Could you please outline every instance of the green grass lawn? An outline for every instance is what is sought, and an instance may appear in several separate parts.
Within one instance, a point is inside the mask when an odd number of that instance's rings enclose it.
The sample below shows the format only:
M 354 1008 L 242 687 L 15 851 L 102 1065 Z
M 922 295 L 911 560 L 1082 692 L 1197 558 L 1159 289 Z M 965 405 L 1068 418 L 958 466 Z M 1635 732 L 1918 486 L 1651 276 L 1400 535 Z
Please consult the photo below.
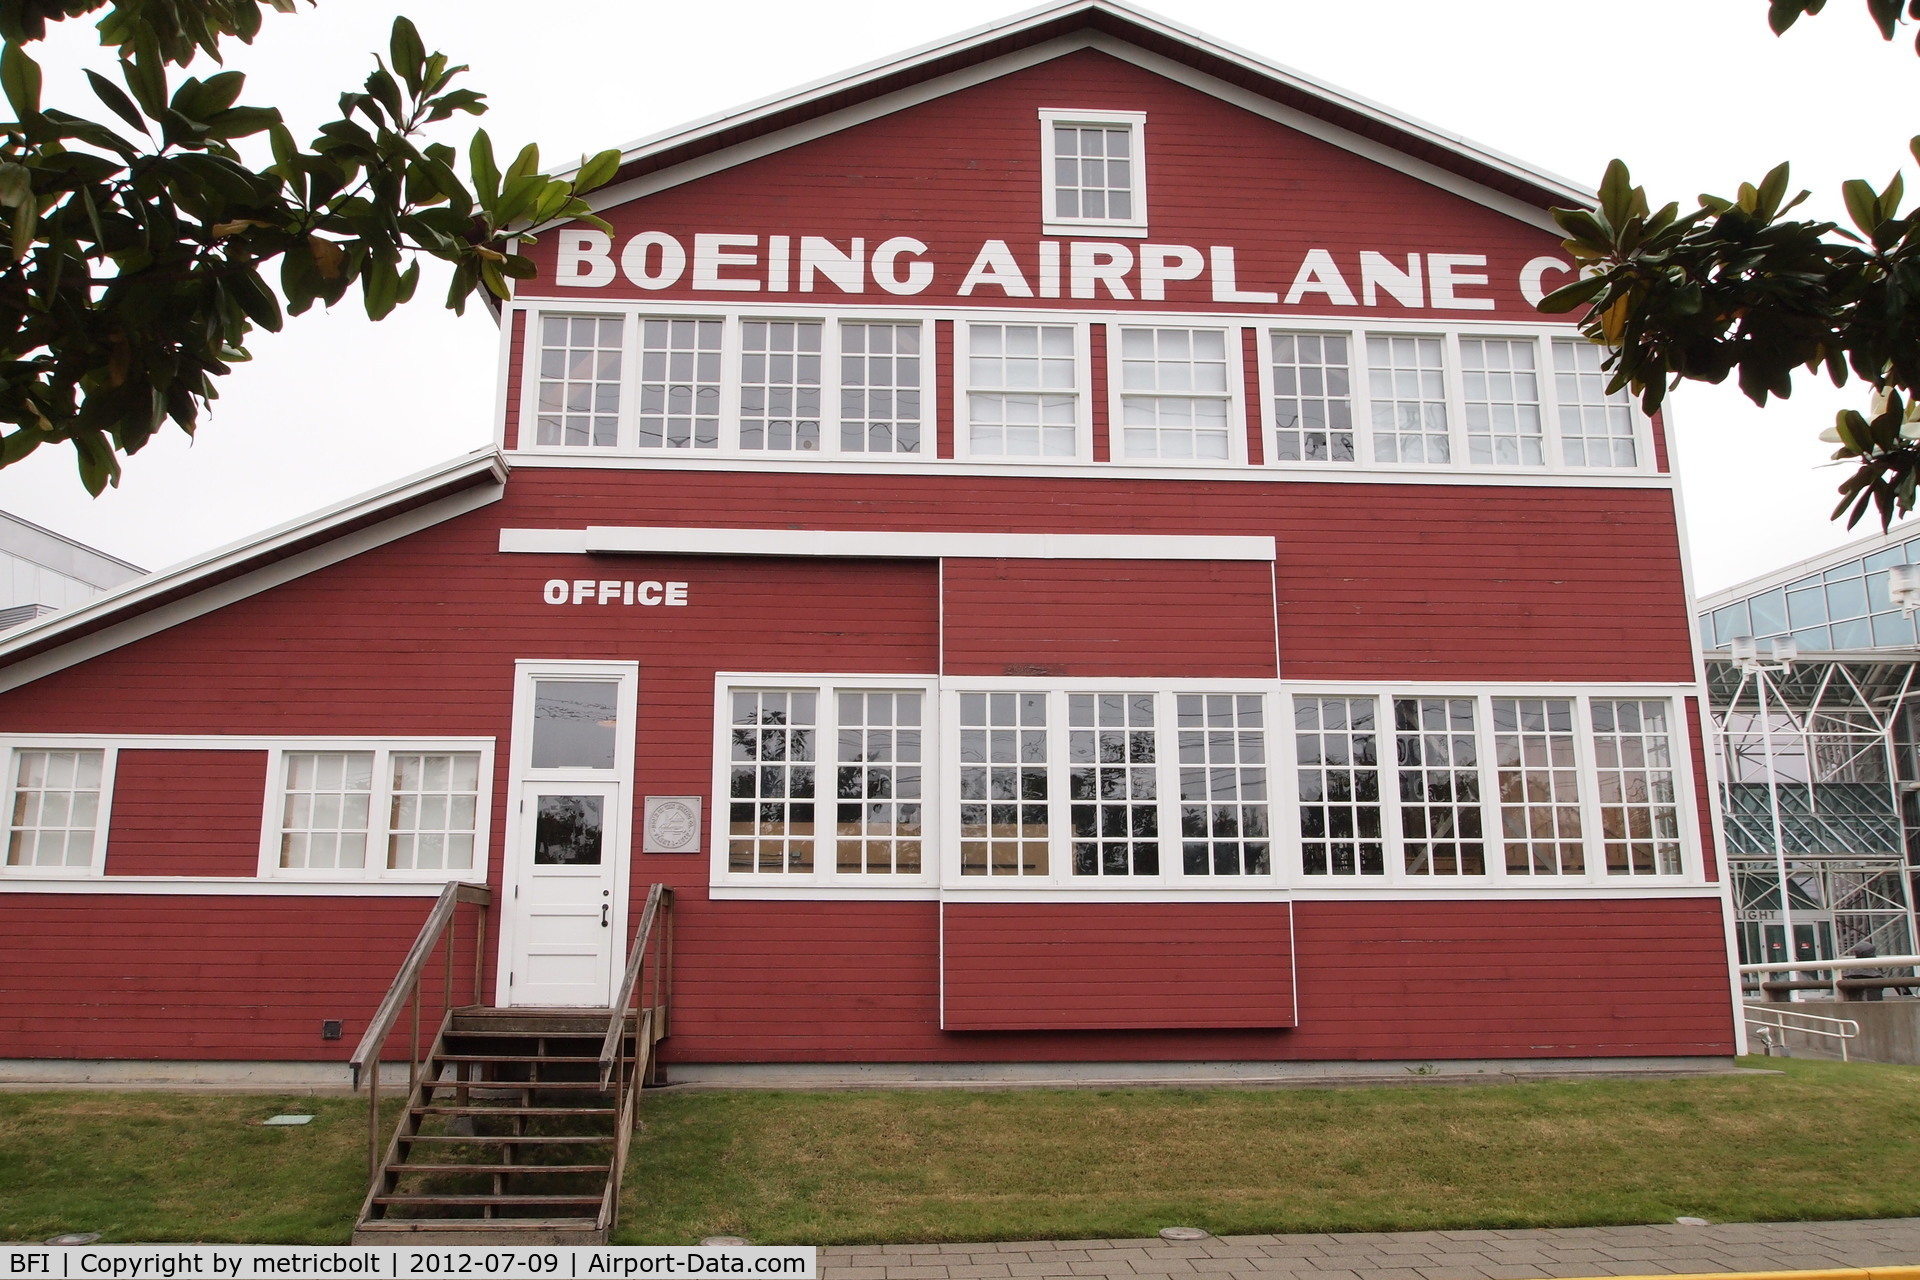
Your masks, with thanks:
M 1723 1221 L 1920 1215 L 1920 1068 L 1752 1059 L 1786 1074 L 1685 1080 L 1331 1089 L 827 1093 L 769 1092 L 647 1096 L 630 1166 L 619 1240 L 680 1243 L 723 1232 L 762 1241 L 807 1243 L 1140 1236 L 1179 1222 L 1223 1233 L 1580 1225 L 1666 1221 L 1687 1214 Z M 238 1095 L 0 1093 L 0 1238 L 33 1240 L 68 1230 L 98 1230 L 113 1240 L 344 1241 L 364 1188 L 364 1102 Z M 257 1121 L 284 1109 L 317 1114 L 306 1128 L 262 1129 Z

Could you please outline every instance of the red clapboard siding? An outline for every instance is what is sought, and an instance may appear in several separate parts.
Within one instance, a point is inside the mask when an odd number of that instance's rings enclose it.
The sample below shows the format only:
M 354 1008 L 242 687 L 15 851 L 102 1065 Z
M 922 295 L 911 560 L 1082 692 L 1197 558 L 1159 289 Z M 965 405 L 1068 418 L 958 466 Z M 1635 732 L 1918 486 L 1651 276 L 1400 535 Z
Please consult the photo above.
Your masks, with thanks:
M 1732 1007 L 1719 900 L 1701 897 L 1659 900 L 1423 902 L 1419 903 L 1307 902 L 1295 904 L 1295 948 L 1304 1057 L 1498 1057 L 1731 1054 L 1733 1044 Z
M 1697 804 L 1697 823 L 1700 833 L 1701 854 L 1704 876 L 1710 882 L 1719 880 L 1718 860 L 1711 814 L 1711 799 L 1716 785 L 1709 772 L 1707 744 L 1703 738 L 1700 701 L 1696 696 L 1684 699 L 1689 748 L 1693 762 L 1693 786 Z
M 259 867 L 267 756 L 265 751 L 120 750 L 115 768 L 105 869 L 106 875 L 252 877 Z
M 527 313 L 515 312 L 512 317 L 507 372 L 504 439 L 504 448 L 511 450 L 518 447 L 521 422 L 521 396 L 527 349 Z
M 1242 328 L 1243 388 L 1246 422 L 1247 459 L 1250 466 L 1260 466 L 1264 464 L 1263 406 L 1262 402 L 1258 331 L 1252 328 Z
M 938 320 L 935 325 L 935 352 L 936 402 L 929 410 L 936 424 L 937 458 L 955 458 L 954 391 L 955 332 L 952 320 Z
M 349 1056 L 433 904 L 429 898 L 214 897 L 0 894 L 0 1057 L 341 1061 Z M 472 969 L 471 920 L 463 911 L 455 965 L 456 997 L 466 1002 Z M 430 1014 L 441 1005 L 441 964 L 427 965 L 425 1000 Z M 346 1023 L 341 1041 L 321 1040 L 322 1021 L 337 1018 Z
M 1287 904 L 1170 903 L 944 904 L 942 909 L 942 1025 L 949 1030 L 1070 1030 L 1282 1027 L 1293 1023 L 1293 995 Z
M 1262 562 L 1116 562 L 1060 560 L 953 560 L 944 564 L 944 663 L 948 675 L 1172 676 L 1274 677 L 1275 665 L 1271 568 Z
M 867 250 L 902 227 L 927 245 L 936 275 L 920 299 L 998 309 L 1070 307 L 1071 299 L 1038 297 L 1042 191 L 1038 109 L 1055 107 L 1147 112 L 1145 159 L 1152 238 L 1156 243 L 1236 247 L 1238 288 L 1286 294 L 1309 248 L 1329 250 L 1359 295 L 1358 253 L 1375 250 L 1402 264 L 1409 253 L 1486 255 L 1489 282 L 1461 292 L 1496 302 L 1493 311 L 1468 312 L 1407 308 L 1393 302 L 1348 313 L 1384 318 L 1409 315 L 1544 322 L 1517 290 L 1520 268 L 1538 255 L 1563 256 L 1558 236 L 1102 52 L 1079 50 L 603 211 L 619 242 L 646 230 L 666 231 L 691 248 L 694 233 L 760 234 L 808 235 L 827 237 L 844 250 L 853 237 L 865 237 Z M 1208 279 L 1168 282 L 1165 300 L 1110 299 L 1103 290 L 1095 305 L 1127 311 L 1314 315 L 1334 310 L 1325 294 L 1308 294 L 1299 304 L 1214 301 Z M 601 289 L 559 288 L 551 284 L 558 237 L 544 237 L 529 252 L 542 278 L 521 284 L 520 297 L 563 296 L 573 306 L 588 298 L 736 298 L 690 289 L 690 272 L 671 288 L 645 293 L 621 274 Z M 987 286 L 961 298 L 957 291 L 984 240 L 1005 240 L 1037 295 L 1019 299 Z M 765 269 L 737 268 L 727 274 L 762 284 L 757 296 L 829 301 L 841 295 L 823 281 L 812 295 L 767 293 Z M 1092 229 L 1083 239 L 1111 239 Z M 880 295 L 870 280 L 864 297 Z
M 1092 457 L 1095 462 L 1110 461 L 1113 455 L 1114 441 L 1109 402 L 1109 367 L 1107 355 L 1112 330 L 1104 324 L 1091 324 L 1089 328 L 1090 371 L 1089 376 L 1089 404 L 1092 433 Z
M 1730 1056 L 1732 1011 L 1717 898 L 1651 899 L 1297 902 L 1292 906 L 1300 1021 L 1291 1029 L 940 1031 L 939 905 L 931 902 L 711 902 L 698 892 L 683 895 L 678 906 L 674 1036 L 663 1046 L 670 1061 L 1221 1061 L 1428 1060 L 1488 1057 Z

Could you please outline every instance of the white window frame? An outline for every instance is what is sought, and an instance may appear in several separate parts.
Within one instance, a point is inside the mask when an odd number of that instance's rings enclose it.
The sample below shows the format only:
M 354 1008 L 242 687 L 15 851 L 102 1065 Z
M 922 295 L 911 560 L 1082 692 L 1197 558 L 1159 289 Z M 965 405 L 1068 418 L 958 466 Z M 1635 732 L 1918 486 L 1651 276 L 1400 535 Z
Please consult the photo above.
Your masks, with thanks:
M 1116 238 L 1145 238 L 1148 234 L 1147 189 L 1145 154 L 1146 112 L 1083 109 L 1041 108 L 1038 113 L 1041 137 L 1042 178 L 1041 185 L 1043 235 L 1072 236 L 1095 230 Z M 1132 201 L 1134 215 L 1125 219 L 1106 218 L 1062 217 L 1057 214 L 1056 187 L 1056 144 L 1054 126 L 1059 124 L 1130 130 Z
M 0 794 L 8 821 L 0 837 L 0 877 L 27 879 L 103 879 L 111 818 L 111 808 L 118 747 L 109 740 L 84 738 L 34 737 L 14 739 L 0 756 L 4 758 L 5 778 Z M 17 786 L 20 753 L 46 751 L 72 752 L 93 750 L 102 751 L 101 777 L 94 839 L 89 861 L 85 866 L 15 866 L 5 863 L 5 845 L 10 839 Z
M 268 757 L 257 875 L 260 879 L 291 882 L 335 882 L 486 883 L 490 862 L 491 804 L 495 787 L 493 738 L 313 738 L 275 740 L 265 747 Z M 287 754 L 369 752 L 373 754 L 373 783 L 369 803 L 367 865 L 359 868 L 288 868 L 280 866 L 280 858 Z M 474 754 L 479 756 L 479 786 L 476 801 L 473 866 L 469 868 L 391 869 L 386 867 L 392 796 L 392 754 Z
M 855 896 L 877 897 L 900 896 L 899 890 L 915 890 L 918 897 L 939 884 L 942 862 L 943 758 L 938 680 L 924 676 L 721 672 L 715 676 L 713 712 L 713 760 L 710 814 L 710 873 L 712 886 L 760 890 L 829 888 Z M 731 736 L 731 697 L 735 690 L 802 690 L 816 693 L 815 806 L 815 848 L 812 872 L 734 872 L 729 868 Z M 922 844 L 920 873 L 839 873 L 836 843 L 835 788 L 838 764 L 838 692 L 903 691 L 922 694 Z
M 1380 318 L 1359 324 L 1353 317 L 1289 317 L 1249 319 L 1257 326 L 1261 424 L 1265 467 L 1294 473 L 1351 477 L 1425 475 L 1524 477 L 1549 476 L 1559 479 L 1647 478 L 1657 476 L 1651 422 L 1636 402 L 1630 402 L 1636 458 L 1634 467 L 1569 466 L 1565 459 L 1557 390 L 1553 381 L 1553 341 L 1578 335 L 1554 329 L 1492 322 L 1447 324 Z M 1273 379 L 1273 337 L 1275 333 L 1336 334 L 1348 338 L 1350 399 L 1354 426 L 1355 462 L 1278 460 Z M 1367 342 L 1368 337 L 1440 337 L 1447 408 L 1450 463 L 1382 463 L 1375 458 Z M 1470 459 L 1460 342 L 1463 338 L 1530 340 L 1535 344 L 1544 440 L 1542 465 L 1473 464 Z
M 569 459 L 676 460 L 722 459 L 805 463 L 820 460 L 884 463 L 914 463 L 937 460 L 940 407 L 936 379 L 936 319 L 933 314 L 831 306 L 813 310 L 751 305 L 687 310 L 635 304 L 619 306 L 528 306 L 528 340 L 523 356 L 517 453 Z M 625 321 L 619 424 L 615 446 L 541 446 L 531 442 L 537 429 L 540 348 L 537 338 L 544 319 L 563 316 L 619 317 Z M 821 446 L 818 450 L 743 449 L 740 442 L 742 324 L 747 321 L 818 323 L 822 325 Z M 722 325 L 719 427 L 719 445 L 714 448 L 639 445 L 639 397 L 642 324 L 649 319 L 718 321 Z M 841 444 L 840 383 L 844 325 L 848 323 L 913 324 L 921 328 L 920 378 L 921 448 L 913 453 L 842 450 Z M 1076 368 L 1084 370 L 1084 338 Z
M 996 466 L 1067 465 L 1091 464 L 1093 452 L 1090 321 L 1083 317 L 1030 311 L 1026 312 L 983 311 L 977 315 L 970 314 L 955 320 L 953 364 L 953 401 L 949 411 L 953 425 L 954 461 Z M 975 389 L 971 383 L 971 327 L 973 323 L 1002 325 L 1013 324 L 1065 327 L 1073 331 L 1075 372 L 1075 454 L 1071 457 L 1058 457 L 973 453 L 971 445 L 970 397 Z M 998 388 L 980 388 L 984 394 L 997 394 Z
M 1364 893 L 1368 888 L 1429 889 L 1439 893 L 1503 887 L 1510 890 L 1570 888 L 1608 889 L 1705 884 L 1697 852 L 1702 848 L 1686 702 L 1695 691 L 1670 687 L 1532 685 L 1504 687 L 1315 682 L 1284 687 L 1284 744 L 1271 741 L 1269 755 L 1285 762 L 1285 829 L 1276 828 L 1275 845 L 1286 845 L 1288 882 L 1298 888 Z M 1299 827 L 1298 746 L 1293 726 L 1293 696 L 1374 698 L 1376 707 L 1385 873 L 1378 876 L 1306 875 Z M 1399 768 L 1392 709 L 1395 698 L 1473 699 L 1486 871 L 1483 875 L 1409 874 L 1405 869 L 1405 841 L 1399 796 Z M 1572 701 L 1575 760 L 1585 869 L 1581 874 L 1517 875 L 1507 873 L 1491 706 L 1495 699 L 1548 699 Z M 1669 745 L 1680 831 L 1681 866 L 1678 875 L 1607 873 L 1591 706 L 1594 701 L 1665 701 L 1669 711 Z
M 1244 345 L 1237 325 L 1166 317 L 1127 317 L 1113 319 L 1107 330 L 1107 365 L 1109 454 L 1113 463 L 1135 467 L 1245 468 L 1248 464 L 1247 436 L 1248 426 L 1245 404 Z M 1126 329 L 1209 331 L 1222 333 L 1225 348 L 1228 457 L 1223 460 L 1140 458 L 1128 457 L 1125 448 L 1124 398 L 1129 395 L 1151 398 L 1223 399 L 1220 394 L 1198 393 L 1188 396 L 1175 392 L 1128 392 L 1122 385 L 1122 339 Z
M 942 863 L 941 885 L 952 892 L 1017 893 L 1107 893 L 1173 889 L 1200 894 L 1272 889 L 1282 884 L 1286 840 L 1276 821 L 1284 809 L 1273 746 L 1274 683 L 1227 679 L 1043 678 L 968 677 L 941 681 L 940 728 L 943 758 L 950 762 L 939 809 L 941 830 L 956 836 Z M 958 838 L 961 802 L 957 780 L 962 693 L 1041 692 L 1047 695 L 1048 791 L 1048 872 L 1043 875 L 962 875 Z M 1265 768 L 1268 775 L 1269 871 L 1263 874 L 1189 875 L 1183 869 L 1180 826 L 1177 696 L 1186 692 L 1262 696 L 1267 739 Z M 1155 697 L 1156 786 L 1160 855 L 1157 875 L 1076 875 L 1073 871 L 1069 739 L 1069 697 L 1077 693 L 1150 693 Z

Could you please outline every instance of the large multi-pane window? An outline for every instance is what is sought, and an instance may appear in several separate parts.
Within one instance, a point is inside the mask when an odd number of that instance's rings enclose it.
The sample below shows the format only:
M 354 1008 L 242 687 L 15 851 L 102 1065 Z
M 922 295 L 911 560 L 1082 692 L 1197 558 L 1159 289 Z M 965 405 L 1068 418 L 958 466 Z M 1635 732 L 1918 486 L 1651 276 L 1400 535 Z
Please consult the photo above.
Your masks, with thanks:
M 1486 864 L 1474 698 L 1396 698 L 1394 707 L 1403 861 L 1407 875 L 1445 876 L 1485 874 Z
M 1385 859 L 1380 795 L 1375 698 L 1367 697 L 1298 696 L 1293 700 L 1302 870 L 1308 876 L 1384 875 Z
M 89 868 L 93 863 L 100 820 L 104 751 L 83 748 L 79 750 L 18 750 L 14 755 L 13 797 L 8 834 L 6 866 L 23 868 Z
M 1124 327 L 1120 329 L 1122 455 L 1129 460 L 1224 461 L 1230 459 L 1231 402 L 1225 331 L 1210 329 Z
M 373 752 L 291 751 L 284 753 L 279 866 L 287 869 L 320 870 L 360 869 L 366 866 L 374 771 Z
M 716 449 L 720 444 L 723 321 L 718 320 L 647 318 L 641 321 L 638 438 L 640 448 Z
M 542 447 L 613 447 L 617 442 L 622 377 L 623 321 L 622 317 L 544 316 L 540 326 L 541 341 L 537 398 L 536 441 Z
M 1155 697 L 1154 693 L 1070 693 L 1068 700 L 1069 794 L 1073 844 L 1073 873 L 1079 876 L 1158 875 L 1159 843 Z
M 1452 460 L 1442 338 L 1435 336 L 1372 336 L 1368 337 L 1368 374 L 1375 461 L 1394 463 L 1445 464 Z
M 741 325 L 740 446 L 743 450 L 786 452 L 818 452 L 821 446 L 822 323 L 817 321 L 774 321 L 746 320 Z
M 916 874 L 922 870 L 923 834 L 923 694 L 918 691 L 882 690 L 840 690 L 835 697 L 838 742 L 836 772 L 836 866 L 841 873 Z
M 968 448 L 972 457 L 1073 458 L 1078 452 L 1077 356 L 1075 330 L 1067 325 L 968 323 Z
M 963 876 L 1044 876 L 1049 872 L 1049 803 L 1048 694 L 1038 691 L 961 693 L 958 770 L 960 827 L 960 871 Z
M 1672 877 L 1684 874 L 1685 787 L 1672 698 L 1326 690 L 1288 695 L 1281 724 L 1269 723 L 1271 692 L 1139 687 L 958 689 L 945 697 L 880 676 L 877 688 L 850 677 L 802 688 L 726 687 L 719 778 L 733 787 L 727 849 L 716 870 L 865 884 L 942 874 L 939 813 L 951 824 L 944 874 L 986 889 L 995 881 L 1037 888 L 1151 880 L 1232 887 L 1223 878 L 1299 876 L 1309 885 L 1601 881 L 1613 876 Z M 1268 753 L 1290 750 L 1292 770 L 1270 776 Z M 813 827 L 816 804 L 833 804 L 831 831 Z
M 1460 345 L 1465 417 L 1470 461 L 1476 465 L 1540 467 L 1545 464 L 1544 427 L 1537 370 L 1537 344 L 1533 339 L 1461 338 Z
M 376 876 L 382 873 L 461 873 L 476 870 L 480 837 L 482 756 L 479 751 L 386 748 L 361 750 L 286 750 L 280 753 L 276 860 L 279 871 Z
M 1673 763 L 1669 744 L 1668 703 L 1663 700 L 1594 700 L 1591 705 L 1601 825 L 1608 874 L 1675 875 L 1681 871 L 1680 831 Z
M 1557 339 L 1552 342 L 1562 450 L 1566 465 L 1574 467 L 1635 467 L 1639 462 L 1630 400 L 1624 390 L 1610 394 L 1606 391 L 1609 375 L 1604 371 L 1602 347 L 1582 339 Z
M 474 864 L 480 757 L 477 753 L 393 752 L 390 756 L 391 783 L 387 848 L 387 867 L 397 870 L 470 870 Z
M 1182 868 L 1187 875 L 1266 875 L 1271 869 L 1264 710 L 1264 699 L 1258 694 L 1182 694 L 1176 697 Z
M 1578 875 L 1586 870 L 1576 751 L 1573 700 L 1549 698 L 1495 698 L 1492 703 L 1495 752 L 1506 870 L 1509 875 Z
M 1354 462 L 1356 457 L 1352 410 L 1348 336 L 1340 334 L 1273 332 L 1272 337 L 1272 389 L 1275 430 L 1274 455 L 1278 461 Z
M 914 454 L 920 452 L 922 433 L 921 386 L 921 325 L 913 322 L 847 322 L 841 325 L 841 449 L 846 452 Z
M 1051 219 L 1128 221 L 1137 217 L 1134 201 L 1135 154 L 1133 130 L 1127 126 L 1057 123 L 1052 126 L 1054 165 L 1052 177 L 1053 201 Z
M 817 792 L 816 772 L 817 692 L 812 690 L 735 690 L 731 696 L 729 793 L 728 864 L 733 871 L 807 873 L 814 869 Z

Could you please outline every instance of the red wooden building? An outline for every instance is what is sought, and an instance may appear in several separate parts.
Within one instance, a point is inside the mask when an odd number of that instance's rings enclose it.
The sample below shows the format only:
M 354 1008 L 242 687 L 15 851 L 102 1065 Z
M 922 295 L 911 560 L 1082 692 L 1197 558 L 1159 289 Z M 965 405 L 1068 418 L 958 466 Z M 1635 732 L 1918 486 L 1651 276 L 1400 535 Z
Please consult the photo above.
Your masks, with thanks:
M 634 145 L 599 203 L 613 235 L 569 225 L 541 235 L 538 278 L 502 310 L 496 447 L 38 622 L 0 641 L 0 736 L 10 826 L 0 878 L 0 1058 L 340 1063 L 448 879 L 493 886 L 484 984 L 498 1004 L 603 1006 L 647 884 L 679 895 L 670 1063 L 1166 1062 L 1728 1057 L 1737 1043 L 1681 537 L 1663 428 L 1605 390 L 1597 350 L 1531 304 L 1570 276 L 1548 209 L 1589 199 L 1558 179 L 1108 0 L 1074 0 Z

